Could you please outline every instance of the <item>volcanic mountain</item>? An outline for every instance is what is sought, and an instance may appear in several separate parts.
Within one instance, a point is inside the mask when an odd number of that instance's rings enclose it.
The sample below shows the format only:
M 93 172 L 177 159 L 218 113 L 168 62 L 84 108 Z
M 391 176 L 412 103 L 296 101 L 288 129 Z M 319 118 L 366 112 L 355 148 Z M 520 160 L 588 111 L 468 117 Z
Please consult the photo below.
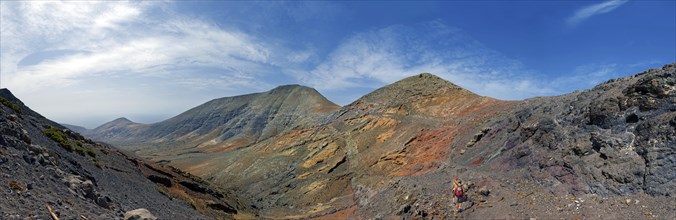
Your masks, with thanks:
M 197 177 L 150 163 L 104 144 L 94 142 L 44 117 L 28 108 L 7 89 L 1 89 L 0 94 L 0 181 L 3 187 L 0 191 L 0 219 L 120 219 L 140 208 L 146 209 L 153 215 L 162 219 L 189 219 L 232 218 L 236 216 L 248 216 L 246 211 L 250 205 L 240 203 L 231 195 L 205 182 Z
M 271 218 L 297 218 L 318 217 L 329 218 L 442 217 L 451 215 L 450 196 L 451 178 L 457 176 L 464 180 L 470 200 L 464 204 L 465 210 L 460 215 L 473 218 L 522 218 L 535 217 L 554 218 L 580 216 L 611 218 L 676 217 L 675 189 L 676 147 L 676 63 L 653 69 L 630 77 L 608 81 L 589 90 L 553 97 L 541 97 L 520 101 L 503 101 L 480 96 L 431 74 L 415 75 L 379 89 L 342 108 L 333 105 L 312 89 L 296 86 L 279 88 L 268 92 L 215 100 L 166 121 L 149 125 L 141 125 L 122 120 L 101 128 L 109 133 L 94 132 L 91 137 L 134 151 L 140 156 L 175 167 L 206 179 L 247 201 L 259 216 Z M 288 96 L 274 91 L 291 88 L 307 91 L 312 96 Z M 291 97 L 293 108 L 281 108 Z M 285 119 L 274 123 L 280 115 Z
M 100 126 L 90 131 L 91 138 L 104 141 L 126 149 L 153 151 L 157 149 L 166 153 L 168 149 L 176 150 L 170 153 L 179 154 L 197 150 L 210 152 L 229 151 L 250 145 L 281 133 L 300 128 L 307 124 L 315 124 L 340 107 L 321 96 L 315 89 L 297 85 L 279 86 L 268 92 L 216 99 L 203 104 L 167 120 L 152 124 L 141 124 L 132 122 L 125 118 L 120 118 Z

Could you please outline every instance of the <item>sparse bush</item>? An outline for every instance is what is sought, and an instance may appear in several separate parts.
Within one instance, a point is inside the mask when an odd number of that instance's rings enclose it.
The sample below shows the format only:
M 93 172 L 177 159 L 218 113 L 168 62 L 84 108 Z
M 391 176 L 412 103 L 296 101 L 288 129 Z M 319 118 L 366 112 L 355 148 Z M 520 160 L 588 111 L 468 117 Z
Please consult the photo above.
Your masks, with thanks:
M 75 149 L 70 143 L 67 139 L 65 134 L 60 130 L 56 128 L 50 127 L 52 128 L 45 129 L 44 132 L 45 135 L 56 142 L 61 146 L 67 150 L 72 152 Z M 81 146 L 80 149 L 82 149 Z M 84 150 L 83 153 L 84 155 Z
M 20 107 L 16 104 L 10 101 L 3 97 L 0 97 L 0 102 L 2 102 L 2 104 L 12 109 L 17 113 L 22 113 L 22 111 Z
M 100 149 L 99 149 L 104 155 L 108 155 L 109 153 L 110 152 L 106 149 L 102 148 Z
M 73 151 L 74 151 L 82 156 L 85 156 L 86 154 L 84 149 L 79 147 L 74 147 Z
M 86 153 L 88 155 L 95 158 L 96 157 L 96 153 L 90 148 L 87 148 Z
M 92 158 L 93 163 L 94 161 L 95 166 L 101 169 L 102 169 L 102 165 L 101 165 L 99 160 L 96 158 Z
M 86 154 L 84 148 L 83 148 L 79 146 L 75 146 L 74 148 L 73 146 L 73 150 L 79 154 L 83 156 L 87 155 Z

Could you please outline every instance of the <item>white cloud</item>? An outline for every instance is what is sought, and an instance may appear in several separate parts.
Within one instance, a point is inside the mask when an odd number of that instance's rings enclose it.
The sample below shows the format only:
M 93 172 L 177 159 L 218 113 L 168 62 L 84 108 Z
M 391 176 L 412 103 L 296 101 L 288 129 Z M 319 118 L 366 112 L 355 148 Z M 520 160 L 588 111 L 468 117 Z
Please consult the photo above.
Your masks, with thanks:
M 315 87 L 339 104 L 346 104 L 371 90 L 421 72 L 430 72 L 481 95 L 505 99 L 520 99 L 534 96 L 558 94 L 570 88 L 570 84 L 583 84 L 603 80 L 617 72 L 618 66 L 593 65 L 578 68 L 571 74 L 552 79 L 539 78 L 519 62 L 485 46 L 459 29 L 447 26 L 439 22 L 430 22 L 413 25 L 396 25 L 355 34 L 342 42 L 325 56 L 326 48 L 315 48 L 312 42 L 288 42 L 268 36 L 258 36 L 222 24 L 183 15 L 173 10 L 170 2 L 37 2 L 31 1 L 17 2 L 0 1 L 1 33 L 0 73 L 2 77 L 2 86 L 8 87 L 27 104 L 48 117 L 57 121 L 93 127 L 113 118 L 155 115 L 171 116 L 213 98 L 267 90 L 280 83 L 302 83 Z M 582 17 L 609 11 L 620 5 L 593 10 Z M 247 19 L 239 22 L 256 27 L 262 25 Z M 303 16 L 290 18 L 298 22 L 307 21 Z M 30 61 L 17 65 L 24 59 Z M 278 15 L 273 18 L 289 17 Z
M 122 4 L 120 5 L 115 5 L 109 10 L 104 12 L 94 19 L 94 28 L 98 29 L 107 28 L 118 28 L 120 24 L 130 21 L 137 17 L 141 14 L 141 10 L 137 8 L 128 5 Z
M 61 15 L 61 21 L 51 19 L 28 22 L 28 26 L 35 25 L 40 27 L 53 26 L 58 28 L 51 31 L 40 29 L 34 31 L 28 30 L 22 35 L 30 36 L 51 35 L 52 31 L 58 33 L 54 36 L 63 36 L 65 31 L 74 31 L 79 36 L 69 35 L 65 42 L 57 43 L 55 47 L 64 46 L 71 50 L 79 50 L 88 52 L 59 57 L 55 59 L 5 73 L 8 86 L 27 90 L 44 88 L 46 86 L 68 86 L 85 76 L 107 76 L 124 73 L 145 74 L 156 74 L 167 68 L 208 66 L 232 70 L 233 72 L 245 70 L 255 70 L 258 63 L 265 63 L 270 55 L 268 49 L 252 40 L 245 34 L 223 30 L 203 22 L 184 18 L 176 18 L 160 21 L 153 21 L 141 16 L 144 8 L 113 4 L 106 7 L 93 9 L 85 7 L 71 8 L 71 4 L 63 3 L 68 10 L 81 9 L 85 12 L 98 13 L 90 23 L 75 23 L 70 27 L 62 22 L 70 22 L 73 18 L 85 20 L 80 13 L 66 13 Z M 123 30 L 128 32 L 139 31 L 138 33 L 126 33 L 120 36 L 115 29 L 123 23 L 132 22 L 136 19 L 142 20 L 144 26 L 157 27 L 154 29 L 143 31 L 135 28 Z M 37 7 L 29 7 L 27 14 L 41 14 L 45 10 L 41 2 Z M 103 41 L 93 40 L 101 31 L 112 39 Z M 30 47 L 32 42 L 18 42 Z M 38 50 L 52 49 L 48 47 L 36 48 Z M 15 61 L 21 56 L 7 59 Z M 33 52 L 29 50 L 21 54 Z
M 233 29 L 225 29 L 211 22 L 182 15 L 172 10 L 168 2 L 9 2 L 3 1 L 0 10 L 2 31 L 0 35 L 2 50 L 0 54 L 2 86 L 9 88 L 27 103 L 54 120 L 61 121 L 72 119 L 72 115 L 93 115 L 92 110 L 100 114 L 154 114 L 155 110 L 171 108 L 178 112 L 194 106 L 193 101 L 257 91 L 271 86 L 260 79 L 271 73 L 274 52 L 278 48 L 268 45 L 252 36 Z M 33 60 L 50 51 L 72 51 L 18 67 L 21 60 L 32 55 Z M 48 100 L 71 100 L 85 106 L 94 106 L 80 102 L 98 103 L 96 108 L 80 108 L 56 103 Z M 135 106 L 133 111 L 119 107 L 142 103 L 153 99 L 152 106 Z M 86 97 L 75 100 L 71 95 L 80 94 L 77 90 L 88 90 Z M 122 91 L 141 91 L 137 89 L 130 89 L 129 85 L 143 86 L 142 95 Z M 180 93 L 188 93 L 194 96 L 176 100 Z M 78 124 L 92 126 L 94 122 L 69 121 Z M 175 103 L 180 103 L 185 106 L 177 108 Z M 96 101 L 98 97 L 107 101 Z M 119 91 L 115 96 L 109 93 Z
M 306 50 L 291 52 L 289 54 L 287 58 L 288 61 L 294 63 L 302 63 L 307 61 L 311 58 L 316 56 L 316 52 L 312 49 L 306 49 Z
M 398 25 L 358 34 L 348 39 L 329 55 L 326 61 L 307 71 L 296 71 L 292 73 L 300 80 L 323 91 L 348 91 L 355 88 L 377 88 L 415 74 L 426 72 L 432 73 L 479 94 L 504 99 L 518 99 L 540 95 L 546 95 L 554 93 L 551 89 L 540 86 L 538 82 L 528 78 L 529 72 L 517 61 L 506 58 L 498 52 L 490 49 L 476 41 L 459 29 L 446 26 L 438 22 L 430 22 L 409 26 Z
M 614 10 L 629 1 L 627 0 L 611 0 L 600 3 L 591 5 L 578 9 L 573 15 L 566 20 L 567 24 L 571 27 L 575 26 L 587 19 L 591 17 L 596 15 L 610 12 Z
M 562 75 L 553 79 L 547 83 L 547 86 L 554 89 L 560 93 L 568 92 L 575 90 L 587 89 L 604 82 L 610 79 L 620 77 L 617 64 L 607 63 L 605 64 L 587 64 L 575 67 L 571 73 Z
M 503 55 L 499 52 L 491 49 L 476 41 L 460 29 L 449 27 L 437 22 L 429 22 L 410 26 L 397 25 L 357 34 L 340 44 L 328 57 L 325 61 L 306 71 L 296 70 L 291 73 L 301 81 L 314 87 L 326 94 L 338 94 L 344 96 L 356 90 L 367 92 L 412 75 L 425 72 L 432 73 L 480 95 L 509 100 L 516 100 L 539 96 L 556 95 L 582 89 L 588 89 L 609 79 L 620 77 L 619 70 L 627 67 L 611 63 L 599 64 L 588 64 L 577 67 L 568 73 L 558 71 L 547 73 L 537 73 L 529 70 L 519 62 Z M 355 99 L 339 99 L 338 104 L 347 104 Z

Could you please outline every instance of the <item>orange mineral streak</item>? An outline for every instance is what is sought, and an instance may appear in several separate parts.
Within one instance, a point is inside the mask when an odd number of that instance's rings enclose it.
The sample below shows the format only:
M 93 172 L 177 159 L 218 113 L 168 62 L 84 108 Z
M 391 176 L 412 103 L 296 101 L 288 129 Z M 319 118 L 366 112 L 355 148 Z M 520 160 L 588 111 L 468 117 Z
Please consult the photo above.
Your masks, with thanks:
M 384 142 L 394 135 L 395 131 L 394 129 L 390 129 L 385 132 L 379 134 L 376 138 L 376 143 L 382 143 Z
M 315 165 L 326 161 L 332 158 L 338 152 L 340 148 L 335 142 L 333 142 L 326 144 L 325 147 L 322 147 L 321 151 L 312 157 L 305 161 L 302 165 L 303 168 L 309 168 Z
M 399 121 L 389 118 L 376 118 L 368 122 L 364 127 L 361 128 L 362 131 L 369 130 L 377 128 L 385 128 L 395 126 L 399 124 Z
M 441 117 L 440 120 L 446 120 L 447 125 L 432 129 L 426 129 L 422 131 L 405 145 L 404 149 L 386 156 L 380 159 L 392 161 L 396 165 L 402 166 L 390 174 L 394 176 L 416 176 L 425 174 L 440 167 L 447 159 L 455 147 L 462 146 L 453 142 L 457 135 L 467 133 L 466 129 L 475 127 L 478 123 L 508 107 L 509 102 L 482 97 L 471 94 L 460 93 L 447 96 L 437 97 L 423 100 L 414 104 L 416 111 L 425 114 Z
M 430 130 L 426 130 L 422 132 L 406 145 L 402 152 L 405 153 L 405 161 L 400 169 L 392 173 L 393 176 L 418 176 L 429 172 L 438 168 L 445 159 L 452 149 L 450 144 L 456 135 L 457 128 L 446 126 Z
M 290 147 L 299 145 L 303 143 L 307 142 L 317 129 L 315 128 L 311 128 L 305 129 L 294 130 L 281 135 L 271 144 L 266 147 L 265 151 L 270 152 L 278 151 L 283 150 Z

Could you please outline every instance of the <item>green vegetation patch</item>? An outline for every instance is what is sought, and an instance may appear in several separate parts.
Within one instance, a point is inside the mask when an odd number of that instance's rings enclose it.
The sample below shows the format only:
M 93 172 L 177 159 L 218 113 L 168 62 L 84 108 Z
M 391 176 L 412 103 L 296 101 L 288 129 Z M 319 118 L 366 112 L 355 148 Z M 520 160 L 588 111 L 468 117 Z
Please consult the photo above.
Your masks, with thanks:
M 97 154 L 94 152 L 92 148 L 87 148 L 86 153 L 88 155 L 95 158 Z
M 3 97 L 0 97 L 0 102 L 4 105 L 12 109 L 16 112 L 20 114 L 22 111 L 20 107 L 18 105 Z
M 48 137 L 56 142 L 61 146 L 67 150 L 72 152 L 73 151 L 77 149 L 67 140 L 67 136 L 61 130 L 52 127 L 44 130 L 44 134 Z M 83 151 L 82 147 L 77 146 L 82 150 L 82 154 L 84 154 L 84 149 Z
M 93 161 L 95 166 L 101 169 L 102 169 L 102 166 L 100 162 L 97 158 L 92 158 L 91 160 Z
M 83 147 L 79 146 L 75 146 L 74 148 L 73 146 L 73 150 L 79 154 L 83 156 L 87 155 L 86 154 L 86 153 Z

